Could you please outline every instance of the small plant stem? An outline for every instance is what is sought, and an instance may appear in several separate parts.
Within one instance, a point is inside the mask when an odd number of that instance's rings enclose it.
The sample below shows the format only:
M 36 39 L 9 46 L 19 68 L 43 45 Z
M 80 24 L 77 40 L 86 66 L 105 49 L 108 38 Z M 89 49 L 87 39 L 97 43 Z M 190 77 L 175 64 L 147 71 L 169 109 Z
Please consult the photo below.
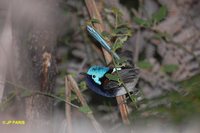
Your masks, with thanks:
M 117 69 L 116 70 L 118 78 L 119 76 L 120 82 L 126 91 L 130 98 L 133 103 L 135 104 L 135 99 L 133 99 L 129 91 L 128 90 L 128 89 L 122 79 Z M 115 68 L 117 68 L 117 67 L 114 57 L 113 59 L 113 63 Z M 113 57 L 113 56 L 112 55 L 112 57 Z
M 101 22 L 99 23 L 94 24 L 94 27 L 100 32 L 102 32 L 104 29 L 102 18 L 100 15 L 100 12 L 99 12 L 95 2 L 95 0 L 85 0 L 86 6 L 88 10 L 91 20 L 92 19 L 94 18 L 99 20 Z M 126 103 L 120 104 L 124 101 L 124 97 L 122 96 L 118 96 L 120 97 L 116 97 L 117 102 L 118 104 L 118 108 L 119 108 L 123 123 L 125 124 L 129 124 L 125 122 L 128 120 L 128 107 Z M 110 64 L 108 63 L 112 62 L 112 55 L 109 53 L 103 48 L 102 47 L 103 54 L 107 64 Z
M 4 109 L 6 107 L 4 106 L 8 106 L 6 105 L 17 95 L 14 93 L 4 101 L 1 101 L 0 106 L 0 111 Z
M 100 33 L 104 31 L 104 27 L 103 23 L 102 18 L 99 11 L 98 10 L 97 6 L 94 0 L 85 0 L 85 3 L 91 19 L 95 19 L 94 18 L 99 20 L 100 23 L 95 23 L 94 26 Z M 103 53 L 106 63 L 109 64 L 112 60 L 112 58 L 109 52 L 108 52 L 104 49 L 102 48 Z
M 66 101 L 66 100 L 59 97 L 55 95 L 48 93 L 37 91 L 34 92 L 37 94 L 45 95 L 56 99 L 57 99 L 66 103 L 70 105 L 75 108 L 79 109 L 80 107 L 76 105 L 71 103 L 71 102 Z
M 59 100 L 65 102 L 75 108 L 79 109 L 80 107 L 76 105 L 71 103 L 72 102 L 67 102 L 67 101 L 57 96 L 52 94 L 39 91 L 33 91 L 31 92 L 30 90 L 30 93 L 31 93 L 35 94 L 33 93 L 38 94 L 45 95 Z M 7 83 L 14 86 L 23 90 L 27 90 L 26 91 L 28 90 L 29 91 L 28 89 L 22 86 L 15 84 L 10 81 L 6 81 L 6 83 Z
M 67 123 L 67 131 L 68 133 L 72 133 L 72 128 L 71 113 L 71 106 L 70 105 L 66 103 L 65 107 L 65 111 Z M 70 97 L 71 99 L 71 87 L 67 78 L 67 76 L 65 76 L 65 91 L 66 101 L 70 103 L 71 102 Z
M 125 97 L 125 95 L 121 95 L 123 96 L 116 96 L 116 101 L 117 99 L 118 106 L 122 119 L 122 120 L 125 125 L 129 125 L 130 123 L 129 119 L 128 118 L 128 114 L 129 114 L 128 110 L 128 106 L 127 105 L 124 101 Z
M 68 75 L 67 78 L 71 86 L 71 87 L 76 94 L 80 101 L 82 105 L 83 106 L 87 106 L 88 108 L 88 105 L 79 88 L 76 82 L 72 76 L 70 75 Z M 99 123 L 98 123 L 93 115 L 92 111 L 91 111 L 87 113 L 88 118 L 90 119 L 97 133 L 104 133 L 104 132 Z

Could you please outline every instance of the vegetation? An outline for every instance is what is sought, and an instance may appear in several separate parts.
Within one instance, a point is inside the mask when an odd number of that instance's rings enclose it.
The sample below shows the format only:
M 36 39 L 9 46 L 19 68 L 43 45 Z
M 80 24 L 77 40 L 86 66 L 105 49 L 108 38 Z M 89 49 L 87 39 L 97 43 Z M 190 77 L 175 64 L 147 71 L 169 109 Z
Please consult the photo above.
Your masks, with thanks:
M 13 6 L 13 11 L 6 9 L 12 13 L 12 17 L 6 14 L 5 26 L 0 23 L 2 30 L 2 36 L 0 39 L 0 48 L 5 48 L 2 42 L 4 29 L 9 23 L 13 33 L 12 37 L 18 41 L 10 43 L 17 44 L 19 51 L 11 50 L 6 62 L 0 62 L 5 64 L 7 74 L 3 74 L 5 69 L 0 70 L 1 74 L 0 79 L 4 79 L 0 88 L 4 91 L 0 95 L 1 102 L 0 107 L 1 115 L 6 114 L 11 117 L 15 111 L 17 117 L 22 116 L 30 122 L 33 118 L 39 119 L 46 113 L 45 121 L 50 121 L 50 116 L 58 117 L 57 113 L 53 114 L 52 112 L 60 112 L 64 117 L 59 120 L 65 120 L 69 123 L 81 115 L 85 121 L 89 119 L 91 124 L 97 132 L 113 132 L 123 127 L 124 118 L 120 116 L 120 105 L 125 105 L 129 107 L 129 111 L 128 118 L 130 122 L 130 128 L 139 121 L 154 120 L 169 122 L 178 125 L 194 118 L 198 118 L 200 113 L 200 96 L 199 89 L 200 73 L 199 36 L 197 21 L 200 16 L 196 12 L 195 0 L 192 2 L 181 3 L 172 2 L 176 7 L 175 9 L 171 7 L 168 1 L 146 1 L 140 0 L 131 2 L 127 0 L 110 2 L 106 1 L 100 2 L 84 0 L 85 1 L 71 0 L 62 0 L 57 3 L 47 3 L 44 5 L 39 2 L 42 6 L 38 7 L 38 11 L 26 12 L 24 16 L 19 12 L 14 13 L 15 9 Z M 121 103 L 117 102 L 115 98 L 107 98 L 96 94 L 89 89 L 84 79 L 79 73 L 86 72 L 89 67 L 95 65 L 102 65 L 106 66 L 111 65 L 117 68 L 123 66 L 128 60 L 124 58 L 116 59 L 111 56 L 111 62 L 109 62 L 109 56 L 105 54 L 98 42 L 89 36 L 85 25 L 90 25 L 94 27 L 110 45 L 113 52 L 119 53 L 126 50 L 130 51 L 134 54 L 130 58 L 140 70 L 140 79 L 136 87 L 137 91 L 127 94 L 126 98 Z M 127 88 L 118 73 L 115 75 L 107 74 L 106 77 L 117 82 Z M 39 16 L 35 21 L 29 20 L 31 15 L 37 16 L 37 13 L 44 11 L 44 16 Z M 25 17 L 28 21 L 23 22 L 25 28 L 20 29 L 21 21 L 17 19 Z M 74 129 L 69 124 L 66 129 L 70 132 Z M 187 8 L 191 8 L 190 12 L 183 8 L 187 4 Z M 101 130 L 101 126 L 106 127 L 106 131 Z M 60 7 L 53 7 L 57 4 Z M 118 123 L 121 126 L 115 127 Z M 56 129 L 60 129 L 57 124 Z M 49 132 L 54 131 L 49 128 Z M 53 17 L 51 16 L 54 11 Z

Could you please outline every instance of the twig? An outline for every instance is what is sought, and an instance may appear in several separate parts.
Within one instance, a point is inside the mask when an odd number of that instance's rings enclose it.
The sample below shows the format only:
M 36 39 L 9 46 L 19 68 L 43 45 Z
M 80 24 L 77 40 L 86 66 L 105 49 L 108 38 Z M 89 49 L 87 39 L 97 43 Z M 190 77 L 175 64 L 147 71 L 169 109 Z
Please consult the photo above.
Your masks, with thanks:
M 51 97 L 64 102 L 70 105 L 75 108 L 79 109 L 80 107 L 76 105 L 71 103 L 71 102 L 66 101 L 66 100 L 61 98 L 57 96 L 52 94 L 39 91 L 30 91 L 30 93 L 33 94 L 39 94 Z M 12 82 L 7 80 L 6 83 L 7 83 L 16 87 L 25 91 L 29 91 L 28 89 L 20 85 L 18 85 Z M 1 80 L 0 83 L 1 85 Z
M 45 95 L 59 100 L 64 102 L 70 105 L 75 108 L 79 109 L 80 107 L 76 105 L 71 103 L 71 102 L 66 101 L 66 100 L 61 98 L 57 96 L 52 94 L 39 91 L 36 91 L 33 93 L 38 94 Z
M 71 113 L 71 106 L 70 105 L 66 103 L 65 105 L 65 109 L 66 117 L 67 124 L 66 128 L 67 126 L 67 131 L 68 133 L 72 133 L 72 128 Z M 66 100 L 67 102 L 71 102 L 70 97 L 71 99 L 71 88 L 69 82 L 67 78 L 67 76 L 65 76 L 65 90 Z
M 134 100 L 133 100 L 129 91 L 128 90 L 128 89 L 122 79 L 118 71 L 116 71 L 117 74 L 122 85 L 131 99 L 133 103 L 134 102 L 136 101 Z M 113 57 L 112 56 L 113 60 L 113 63 L 115 68 L 117 68 L 117 65 Z
M 97 8 L 96 4 L 94 0 L 85 0 L 86 5 L 91 18 L 94 18 L 99 20 L 100 22 L 100 24 L 94 24 L 94 27 L 100 32 L 104 31 L 103 30 L 103 22 L 99 12 Z M 123 124 L 128 124 L 127 119 L 128 121 L 128 107 L 126 103 L 122 101 L 125 101 L 124 96 L 119 96 L 117 97 L 116 98 L 116 99 L 118 103 L 118 108 L 119 108 L 122 119 L 122 121 L 125 123 Z M 104 56 L 105 59 L 107 64 L 108 64 L 112 61 L 112 57 L 106 50 L 102 48 Z
M 84 106 L 88 106 L 86 101 L 81 92 L 76 82 L 71 75 L 68 75 L 67 78 L 70 83 L 71 86 L 74 92 L 75 92 L 79 99 L 83 107 Z M 93 115 L 91 111 L 90 113 L 87 113 L 88 118 L 90 119 L 93 125 L 97 132 L 98 133 L 104 133 L 104 132 L 100 125 L 96 120 Z
M 130 123 L 129 120 L 127 116 L 128 116 L 128 107 L 126 103 L 124 102 L 125 100 L 123 99 L 126 99 L 126 96 L 124 95 L 120 96 L 117 96 L 116 98 L 120 112 L 122 119 L 123 123 L 127 125 L 131 124 Z

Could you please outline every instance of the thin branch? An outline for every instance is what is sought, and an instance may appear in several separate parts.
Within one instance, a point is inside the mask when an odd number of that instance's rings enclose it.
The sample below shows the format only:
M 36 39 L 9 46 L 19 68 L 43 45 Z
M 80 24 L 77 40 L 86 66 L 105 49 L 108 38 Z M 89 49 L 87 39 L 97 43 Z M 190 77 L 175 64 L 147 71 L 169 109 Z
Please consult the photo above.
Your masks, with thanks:
M 93 18 L 97 19 L 101 22 L 99 23 L 94 24 L 94 27 L 100 32 L 102 32 L 104 29 L 104 27 L 102 19 L 98 10 L 96 4 L 94 0 L 85 0 L 85 1 L 90 17 Z M 125 96 L 120 96 L 116 97 L 117 102 L 119 102 L 118 104 L 118 108 L 119 108 L 122 119 L 122 121 L 125 123 L 123 124 L 127 124 L 128 116 L 128 107 L 126 103 L 125 102 L 120 101 L 123 99 L 123 101 L 125 100 L 124 97 Z M 106 50 L 102 48 L 104 56 L 105 59 L 107 64 L 108 64 L 112 61 L 112 57 Z
M 37 91 L 36 91 L 33 93 L 38 94 L 45 95 L 59 100 L 64 102 L 70 105 L 75 108 L 79 109 L 80 107 L 76 105 L 71 103 L 71 102 L 66 101 L 66 100 L 59 97 L 55 95 L 48 93 Z
M 122 79 L 120 73 L 119 75 L 118 69 L 116 72 L 118 77 L 119 77 L 120 82 L 126 91 L 130 98 L 133 103 L 135 103 L 135 101 L 132 97 L 129 91 L 128 90 L 128 89 Z M 115 68 L 117 68 L 117 65 L 113 57 L 113 63 Z
M 118 96 L 116 97 L 117 103 L 120 105 L 118 105 L 122 119 L 123 123 L 127 125 L 131 124 L 130 123 L 129 118 L 128 120 L 128 116 L 127 118 L 129 112 L 128 111 L 128 105 L 127 107 L 125 103 L 124 105 L 124 99 L 126 99 L 126 96 L 124 95 L 120 96 Z M 122 104 L 119 104 L 120 103 Z
M 30 91 L 31 92 L 29 93 L 35 94 L 39 94 L 51 97 L 64 102 L 70 105 L 75 108 L 79 109 L 80 107 L 76 105 L 71 103 L 72 102 L 67 102 L 66 100 L 61 98 L 57 96 L 52 94 L 39 91 Z M 15 87 L 16 87 L 23 90 L 29 91 L 27 88 L 23 87 L 24 86 L 18 85 L 17 84 L 10 82 L 12 81 L 6 81 L 6 83 L 7 83 L 14 86 Z M 0 83 L 1 85 L 1 80 Z
M 71 106 L 70 105 L 66 103 L 65 108 L 66 117 L 67 125 L 67 131 L 68 133 L 72 133 L 72 128 L 71 113 Z M 70 103 L 71 102 L 70 97 L 71 99 L 71 87 L 67 78 L 67 76 L 65 76 L 65 89 L 66 101 Z
M 105 30 L 104 29 L 104 28 L 102 19 L 98 10 L 96 4 L 94 0 L 85 0 L 86 5 L 91 18 L 93 18 L 98 19 L 100 23 L 95 23 L 94 26 L 100 33 Z M 107 64 L 108 64 L 112 61 L 112 57 L 111 56 L 106 50 L 102 48 L 103 54 Z
M 75 91 L 76 94 L 80 101 L 82 105 L 82 106 L 86 106 L 88 107 L 87 103 L 80 90 L 76 82 L 72 76 L 70 75 L 68 75 L 67 78 L 70 83 L 71 87 L 72 87 L 73 91 Z M 97 132 L 98 133 L 104 133 L 104 132 L 100 125 L 96 120 L 95 117 L 94 117 L 92 112 L 88 112 L 90 113 L 87 113 L 88 118 L 90 119 L 93 125 Z

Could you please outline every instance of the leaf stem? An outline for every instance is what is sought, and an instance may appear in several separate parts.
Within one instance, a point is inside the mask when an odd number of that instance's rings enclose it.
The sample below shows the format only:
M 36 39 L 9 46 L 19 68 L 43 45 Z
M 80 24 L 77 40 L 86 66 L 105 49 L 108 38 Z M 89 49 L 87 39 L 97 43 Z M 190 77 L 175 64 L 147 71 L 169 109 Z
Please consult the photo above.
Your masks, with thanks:
M 32 91 L 32 93 L 35 93 L 44 95 L 54 98 L 59 99 L 57 100 L 63 101 L 68 104 L 71 105 L 71 106 L 76 108 L 79 109 L 80 107 L 76 105 L 71 103 L 72 102 L 67 102 L 67 101 L 57 96 L 52 94 L 39 91 Z M 23 90 L 27 90 L 31 92 L 31 91 L 24 87 L 20 85 L 18 85 L 14 83 L 13 83 L 10 81 L 6 81 L 7 83 L 14 86 Z
M 117 69 L 117 65 L 114 58 L 113 57 L 113 54 L 112 57 L 113 58 L 112 61 L 113 61 L 114 66 L 116 70 L 118 76 L 122 85 L 128 94 L 132 102 L 136 105 L 136 101 L 134 98 L 133 100 L 133 98 L 128 90 L 128 89 L 122 79 Z M 136 106 L 136 107 L 137 107 L 138 106 Z
M 61 101 L 63 101 L 68 104 L 75 108 L 79 109 L 80 107 L 74 104 L 72 104 L 72 103 L 65 100 L 57 96 L 52 94 L 39 91 L 35 91 L 36 94 L 46 95 L 47 96 L 57 99 Z

